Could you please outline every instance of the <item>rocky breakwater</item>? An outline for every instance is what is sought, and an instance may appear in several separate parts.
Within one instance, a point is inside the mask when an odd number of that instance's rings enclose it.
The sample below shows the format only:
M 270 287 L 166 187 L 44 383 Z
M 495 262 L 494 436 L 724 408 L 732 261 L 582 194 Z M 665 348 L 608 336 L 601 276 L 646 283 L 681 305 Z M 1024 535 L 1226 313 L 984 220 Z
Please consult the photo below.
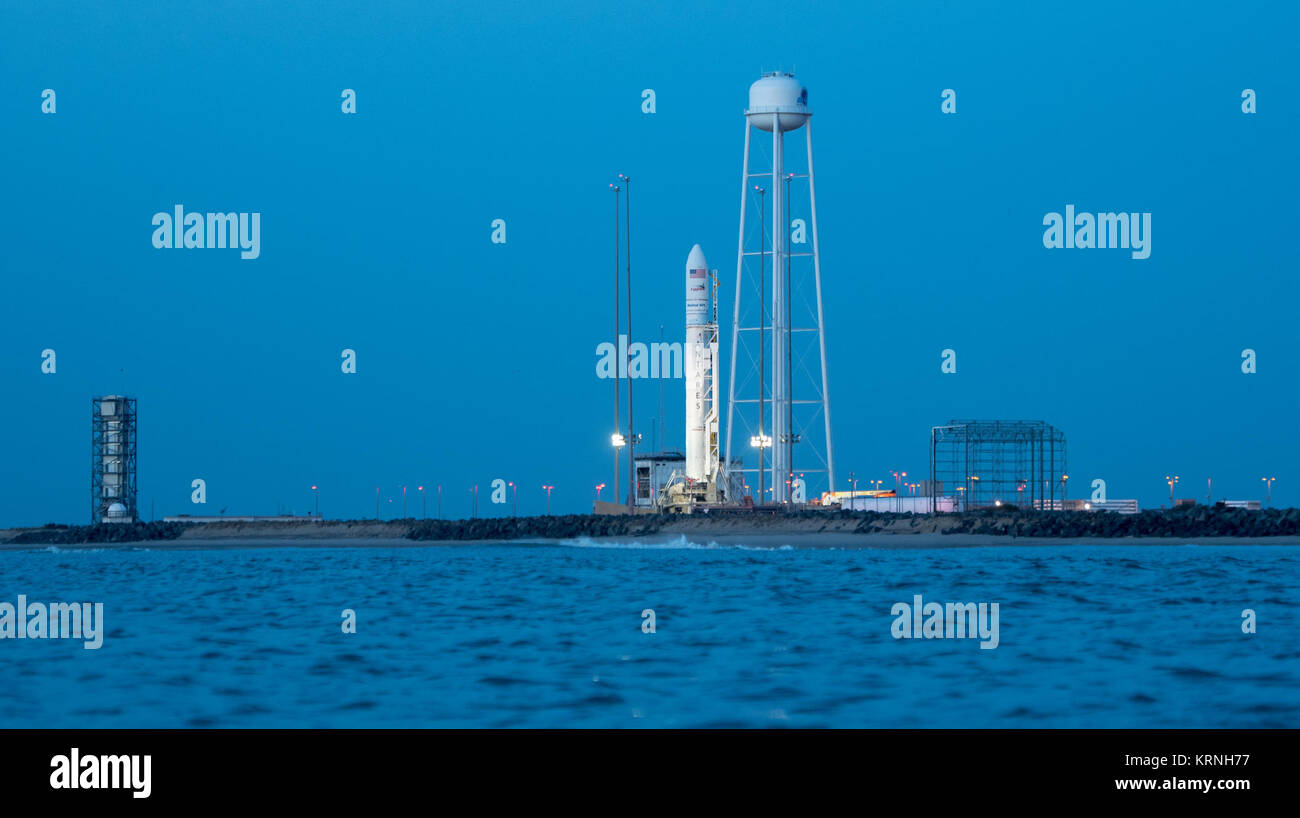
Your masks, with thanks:
M 407 538 L 419 541 L 477 540 L 500 541 L 538 539 L 568 539 L 606 537 L 638 536 L 655 533 L 669 520 L 674 519 L 673 515 L 647 515 L 625 516 L 603 515 L 561 515 L 555 516 L 483 518 L 450 521 L 444 520 L 411 520 Z
M 133 523 L 115 523 L 84 526 L 71 526 L 50 524 L 41 528 L 24 530 L 7 540 L 10 545 L 63 545 L 103 543 L 107 544 L 170 540 L 178 539 L 188 524 L 173 522 L 137 522 Z
M 1045 513 L 1004 507 L 957 514 L 943 514 L 917 519 L 930 521 L 936 533 L 1048 538 L 1170 538 L 1193 539 L 1215 537 L 1255 539 L 1300 536 L 1300 508 L 1254 510 L 1202 505 L 1176 508 L 1172 510 L 1150 510 L 1128 515 L 1111 512 L 1074 511 Z M 879 520 L 863 519 L 857 531 L 864 532 L 881 530 Z

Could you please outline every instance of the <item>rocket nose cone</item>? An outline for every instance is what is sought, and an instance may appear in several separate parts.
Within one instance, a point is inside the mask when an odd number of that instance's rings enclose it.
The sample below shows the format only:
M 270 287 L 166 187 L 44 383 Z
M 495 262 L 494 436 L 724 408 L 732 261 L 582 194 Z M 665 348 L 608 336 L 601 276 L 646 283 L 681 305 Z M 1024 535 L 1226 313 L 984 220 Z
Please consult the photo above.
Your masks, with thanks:
M 692 248 L 689 254 L 686 265 L 688 269 L 707 269 L 707 263 L 702 250 L 699 244 L 695 244 Z

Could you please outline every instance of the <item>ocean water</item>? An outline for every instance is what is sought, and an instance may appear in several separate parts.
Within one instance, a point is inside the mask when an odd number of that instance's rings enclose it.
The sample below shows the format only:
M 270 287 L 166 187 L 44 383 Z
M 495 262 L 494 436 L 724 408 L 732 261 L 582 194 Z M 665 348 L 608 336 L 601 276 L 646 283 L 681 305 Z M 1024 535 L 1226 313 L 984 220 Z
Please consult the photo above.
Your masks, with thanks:
M 0 640 L 0 727 L 1300 727 L 1300 548 L 1287 546 L 1022 546 L 912 550 L 711 547 L 677 540 L 606 546 L 592 543 L 395 548 L 50 549 L 0 553 L 0 601 L 103 601 L 106 636 L 99 651 L 74 640 Z M 999 602 L 999 646 L 983 651 L 975 639 L 894 639 L 892 607 L 917 595 L 930 602 Z M 356 611 L 357 633 L 342 633 L 342 610 Z M 1257 633 L 1242 633 L 1242 611 L 1257 614 Z M 655 610 L 656 632 L 642 632 L 642 610 Z

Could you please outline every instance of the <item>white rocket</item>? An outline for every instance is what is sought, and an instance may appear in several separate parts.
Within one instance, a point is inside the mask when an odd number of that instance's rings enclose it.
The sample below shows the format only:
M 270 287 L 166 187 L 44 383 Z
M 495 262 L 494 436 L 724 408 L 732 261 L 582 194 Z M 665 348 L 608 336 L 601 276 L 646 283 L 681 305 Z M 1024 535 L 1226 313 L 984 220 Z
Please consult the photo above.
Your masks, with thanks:
M 711 277 L 701 247 L 697 244 L 691 248 L 686 265 L 684 371 L 686 391 L 686 415 L 685 466 L 686 476 L 692 480 L 716 482 L 719 460 L 715 370 L 718 357 L 718 331 L 715 312 L 712 308 Z

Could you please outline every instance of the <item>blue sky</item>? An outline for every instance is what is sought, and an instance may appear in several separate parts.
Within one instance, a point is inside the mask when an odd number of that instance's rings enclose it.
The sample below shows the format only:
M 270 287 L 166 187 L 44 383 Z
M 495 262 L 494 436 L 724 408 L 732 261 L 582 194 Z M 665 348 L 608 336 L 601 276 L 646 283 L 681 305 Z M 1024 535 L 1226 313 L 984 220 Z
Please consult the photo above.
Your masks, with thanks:
M 520 483 L 520 513 L 541 512 L 550 482 L 556 511 L 589 510 L 593 484 L 611 479 L 609 383 L 595 379 L 595 345 L 610 338 L 610 183 L 622 171 L 633 177 L 635 319 L 640 340 L 681 339 L 683 260 L 697 241 L 720 272 L 733 271 L 745 89 L 764 70 L 795 67 L 814 107 L 818 202 L 838 471 L 868 478 L 925 471 L 929 426 L 957 417 L 1046 419 L 1067 433 L 1072 487 L 1102 477 L 1111 497 L 1160 504 L 1168 472 L 1182 475 L 1180 495 L 1243 498 L 1262 497 L 1261 476 L 1276 476 L 1275 503 L 1300 502 L 1296 309 L 1296 11 L 1286 6 L 1100 3 L 1060 10 L 1041 3 L 654 3 L 623 10 L 606 3 L 33 3 L 0 8 L 0 115 L 6 195 L 0 201 L 0 425 L 9 431 L 0 485 L 0 525 L 87 520 L 90 397 L 128 393 L 141 401 L 141 509 L 190 513 L 191 479 L 207 480 L 210 513 L 306 512 L 316 483 L 326 516 L 373 516 L 375 486 L 400 509 L 400 485 L 442 485 L 448 516 L 468 515 L 471 488 L 498 477 Z M 242 261 L 234 250 L 155 250 L 151 217 L 174 207 L 261 213 L 261 258 Z M 1042 217 L 1070 203 L 1082 211 L 1152 212 L 1152 256 L 1140 261 L 1119 250 L 1045 250 Z M 667 440 L 681 441 L 682 383 L 667 383 Z M 658 383 L 638 382 L 637 418 L 658 414 Z M 939 373 L 941 349 L 958 350 L 958 374 Z M 357 90 L 358 114 L 340 113 L 341 89 Z M 357 350 L 358 374 L 340 373 L 341 349 Z M 957 90 L 958 114 L 939 113 L 943 88 Z M 57 374 L 40 373 L 42 349 L 57 350 Z M 1258 373 L 1241 374 L 1242 349 L 1257 350 Z M 43 88 L 56 89 L 57 114 L 40 113 Z M 1258 114 L 1241 113 L 1243 88 L 1257 91 Z M 496 218 L 507 220 L 507 244 L 489 242 Z M 643 88 L 656 90 L 657 113 L 641 113 Z

